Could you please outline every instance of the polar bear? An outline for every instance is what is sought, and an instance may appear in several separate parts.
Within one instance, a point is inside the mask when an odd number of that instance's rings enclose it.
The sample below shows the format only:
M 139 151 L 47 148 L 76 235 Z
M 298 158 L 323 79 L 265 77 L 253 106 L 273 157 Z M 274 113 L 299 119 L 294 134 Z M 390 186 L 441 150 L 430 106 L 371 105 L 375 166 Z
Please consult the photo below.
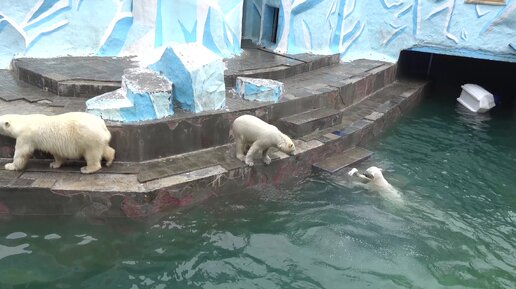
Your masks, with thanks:
M 263 121 L 255 116 L 249 115 L 242 115 L 234 120 L 230 133 L 235 139 L 236 143 L 236 157 L 250 166 L 254 165 L 253 157 L 258 153 L 261 153 L 264 164 L 270 164 L 271 160 L 268 154 L 268 152 L 271 147 L 275 147 L 284 152 L 291 155 L 295 152 L 295 148 L 294 144 L 290 138 L 278 130 L 278 128 Z
M 50 165 L 51 168 L 59 168 L 66 159 L 74 159 L 82 157 L 86 160 L 87 166 L 81 168 L 81 172 L 86 174 L 98 171 L 101 167 L 101 159 L 105 158 L 107 167 L 112 164 L 115 154 L 115 150 L 109 146 L 111 135 L 102 119 L 96 116 L 82 112 L 72 112 L 51 116 L 39 114 L 22 115 L 16 114 L 9 114 L 0 116 L 0 134 L 11 137 L 16 139 L 15 152 L 13 162 L 5 165 L 6 170 L 23 170 L 35 149 L 53 154 L 54 160 Z
M 361 182 L 366 183 L 369 189 L 377 191 L 386 196 L 396 199 L 401 199 L 401 196 L 397 189 L 392 186 L 384 177 L 381 169 L 375 166 L 371 166 L 363 174 L 359 173 L 356 168 L 351 169 L 348 173 L 349 176 L 355 176 L 359 178 Z

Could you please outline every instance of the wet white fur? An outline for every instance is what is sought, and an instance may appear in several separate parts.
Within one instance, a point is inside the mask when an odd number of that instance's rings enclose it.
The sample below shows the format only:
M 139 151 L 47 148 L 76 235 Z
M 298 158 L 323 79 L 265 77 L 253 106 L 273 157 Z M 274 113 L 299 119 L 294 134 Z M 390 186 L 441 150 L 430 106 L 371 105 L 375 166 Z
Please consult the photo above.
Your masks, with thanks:
M 370 166 L 366 171 L 369 176 L 372 176 L 372 178 L 358 172 L 357 168 L 354 168 L 348 172 L 348 175 L 359 177 L 360 181 L 366 183 L 367 187 L 371 190 L 376 191 L 385 196 L 395 199 L 401 199 L 401 195 L 398 190 L 391 185 L 384 177 L 381 169 L 375 166 Z
M 101 168 L 100 162 L 103 157 L 107 160 L 106 165 L 110 166 L 114 158 L 115 150 L 109 146 L 111 135 L 102 119 L 96 116 L 82 112 L 73 112 L 51 116 L 39 114 L 24 115 L 12 114 L 0 116 L 0 134 L 8 136 L 16 139 L 15 152 L 13 162 L 5 165 L 5 170 L 22 170 L 35 149 L 53 154 L 55 160 L 49 166 L 53 168 L 59 168 L 66 159 L 77 159 L 83 156 L 87 163 L 86 167 L 81 168 L 82 173 L 93 173 Z
M 288 154 L 293 154 L 295 150 L 295 146 L 290 138 L 278 130 L 278 128 L 265 122 L 258 118 L 251 115 L 242 115 L 233 122 L 231 129 L 231 133 L 234 137 L 236 142 L 236 157 L 250 166 L 254 166 L 253 158 L 256 154 L 260 154 L 265 164 L 270 164 L 271 160 L 268 154 L 269 148 L 274 147 Z M 245 150 L 249 148 L 247 152 Z

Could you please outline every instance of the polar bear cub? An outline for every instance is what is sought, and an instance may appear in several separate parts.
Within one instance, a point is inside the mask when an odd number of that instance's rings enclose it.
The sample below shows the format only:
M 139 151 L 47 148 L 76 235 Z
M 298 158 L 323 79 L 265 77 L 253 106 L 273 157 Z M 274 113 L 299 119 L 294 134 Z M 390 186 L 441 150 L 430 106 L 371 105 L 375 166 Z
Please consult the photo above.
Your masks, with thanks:
M 381 169 L 375 166 L 371 166 L 363 174 L 359 173 L 357 169 L 354 168 L 348 172 L 348 176 L 355 176 L 359 178 L 363 182 L 367 184 L 370 189 L 375 190 L 386 196 L 397 199 L 401 199 L 401 196 L 397 189 L 392 186 L 384 177 Z
M 260 153 L 265 164 L 270 164 L 271 160 L 268 154 L 269 148 L 274 147 L 288 154 L 293 154 L 295 150 L 294 144 L 290 138 L 278 130 L 278 128 L 263 121 L 255 116 L 249 115 L 242 115 L 233 122 L 230 133 L 235 138 L 236 144 L 236 157 L 250 166 L 254 165 L 253 157 L 258 153 Z
M 105 158 L 107 167 L 112 164 L 115 154 L 115 150 L 109 146 L 111 135 L 102 119 L 96 116 L 82 112 L 72 112 L 51 116 L 39 114 L 22 115 L 16 114 L 9 114 L 0 116 L 0 134 L 8 136 L 16 139 L 15 152 L 13 162 L 5 165 L 6 170 L 23 170 L 32 154 L 36 149 L 53 154 L 54 160 L 50 165 L 51 168 L 59 168 L 66 159 L 76 159 L 82 157 L 86 160 L 87 166 L 81 168 L 81 172 L 86 174 L 98 171 L 101 167 L 101 159 Z

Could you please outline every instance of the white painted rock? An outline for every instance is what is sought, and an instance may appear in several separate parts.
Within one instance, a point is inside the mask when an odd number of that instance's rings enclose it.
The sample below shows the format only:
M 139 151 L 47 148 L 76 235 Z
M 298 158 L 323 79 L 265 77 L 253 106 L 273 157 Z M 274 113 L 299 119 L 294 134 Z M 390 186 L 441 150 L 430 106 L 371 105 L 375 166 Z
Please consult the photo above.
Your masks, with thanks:
M 284 91 L 284 86 L 282 82 L 277 81 L 269 79 L 252 78 L 244 77 L 237 77 L 236 81 L 236 85 L 235 89 L 237 94 L 241 97 L 247 100 L 257 101 L 272 102 L 277 102 Z
M 149 68 L 162 74 L 174 84 L 174 100 L 178 102 L 181 108 L 188 111 L 198 112 L 221 109 L 225 107 L 224 63 L 220 57 L 201 45 L 193 43 L 186 44 L 174 44 L 156 52 L 159 55 L 151 57 L 157 60 L 150 63 Z
M 133 122 L 157 119 L 173 115 L 172 84 L 162 76 L 151 70 L 143 68 L 132 68 L 124 71 L 122 78 L 122 86 L 120 89 L 97 96 L 86 101 L 87 112 L 97 115 L 106 120 L 124 122 Z

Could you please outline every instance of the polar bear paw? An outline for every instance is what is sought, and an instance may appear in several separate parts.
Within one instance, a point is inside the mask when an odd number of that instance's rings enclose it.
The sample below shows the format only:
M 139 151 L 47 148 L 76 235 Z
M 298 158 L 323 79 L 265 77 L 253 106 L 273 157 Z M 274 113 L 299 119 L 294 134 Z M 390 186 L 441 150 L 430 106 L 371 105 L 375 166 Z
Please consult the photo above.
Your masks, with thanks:
M 252 160 L 245 159 L 246 166 L 247 165 L 251 167 L 254 166 L 254 161 Z
M 271 158 L 267 155 L 265 156 L 264 156 L 263 160 L 266 165 L 269 165 L 271 162 Z
M 354 174 L 358 172 L 359 171 L 355 168 L 354 168 L 352 169 L 348 172 L 349 177 L 350 176 L 353 176 Z
M 81 167 L 81 173 L 86 174 L 90 174 L 95 172 L 101 169 L 101 167 L 99 166 L 83 166 L 85 167 Z
M 62 163 L 54 161 L 55 162 L 50 163 L 50 168 L 56 169 L 61 167 Z
M 7 163 L 7 165 L 6 163 L 4 167 L 5 169 L 6 170 L 10 170 L 12 171 L 17 170 L 17 169 L 14 163 Z
M 239 161 L 244 161 L 245 163 L 245 158 L 246 158 L 244 154 L 238 154 L 236 155 L 237 159 L 241 160 Z

